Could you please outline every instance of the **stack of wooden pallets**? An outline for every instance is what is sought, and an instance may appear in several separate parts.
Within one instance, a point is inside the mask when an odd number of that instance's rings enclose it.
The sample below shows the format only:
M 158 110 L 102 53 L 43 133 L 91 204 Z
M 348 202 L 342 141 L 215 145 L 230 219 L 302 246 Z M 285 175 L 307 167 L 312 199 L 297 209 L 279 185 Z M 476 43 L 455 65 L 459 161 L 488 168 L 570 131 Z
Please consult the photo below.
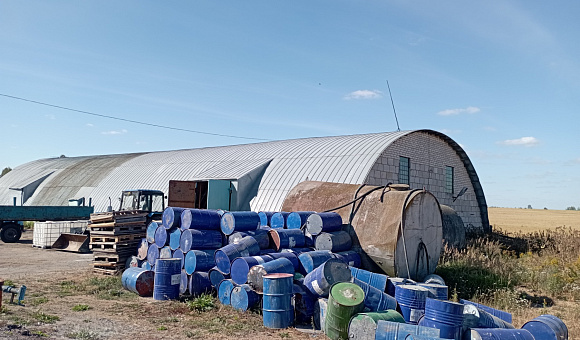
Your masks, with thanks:
M 89 246 L 94 255 L 93 263 L 93 272 L 108 275 L 115 275 L 119 273 L 124 269 L 127 258 L 135 254 L 136 250 L 146 233 L 147 212 L 141 211 L 121 211 L 119 212 L 112 212 L 91 214 L 88 228 L 90 231 L 90 241 Z

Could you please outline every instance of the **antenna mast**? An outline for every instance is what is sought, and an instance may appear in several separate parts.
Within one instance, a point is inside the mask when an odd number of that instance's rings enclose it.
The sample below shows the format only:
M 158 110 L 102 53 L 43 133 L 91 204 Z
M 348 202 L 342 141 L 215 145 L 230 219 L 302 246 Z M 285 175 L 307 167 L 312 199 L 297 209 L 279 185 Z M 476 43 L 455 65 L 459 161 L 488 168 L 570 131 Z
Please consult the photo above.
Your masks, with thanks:
M 390 97 L 390 99 L 392 104 L 394 115 L 396 120 L 397 128 L 398 131 L 402 131 L 400 129 L 398 120 L 394 104 L 390 88 L 388 80 L 386 80 Z

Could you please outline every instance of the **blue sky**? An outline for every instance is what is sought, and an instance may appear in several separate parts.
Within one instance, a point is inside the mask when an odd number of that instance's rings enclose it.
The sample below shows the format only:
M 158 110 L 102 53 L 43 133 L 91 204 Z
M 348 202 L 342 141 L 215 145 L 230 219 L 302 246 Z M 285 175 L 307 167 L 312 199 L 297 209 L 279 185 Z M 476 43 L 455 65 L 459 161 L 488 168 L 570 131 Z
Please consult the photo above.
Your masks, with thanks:
M 428 128 L 446 133 L 464 147 L 474 164 L 490 206 L 563 209 L 571 205 L 580 206 L 580 119 L 577 113 L 580 102 L 580 46 L 578 42 L 580 2 L 510 1 L 329 1 L 0 1 L 0 93 L 89 112 L 189 130 L 267 140 L 391 131 L 397 130 L 386 83 L 388 79 L 402 130 Z M 246 143 L 254 140 L 163 129 L 83 114 L 0 96 L 2 143 L 0 167 L 14 167 L 39 158 L 166 150 Z

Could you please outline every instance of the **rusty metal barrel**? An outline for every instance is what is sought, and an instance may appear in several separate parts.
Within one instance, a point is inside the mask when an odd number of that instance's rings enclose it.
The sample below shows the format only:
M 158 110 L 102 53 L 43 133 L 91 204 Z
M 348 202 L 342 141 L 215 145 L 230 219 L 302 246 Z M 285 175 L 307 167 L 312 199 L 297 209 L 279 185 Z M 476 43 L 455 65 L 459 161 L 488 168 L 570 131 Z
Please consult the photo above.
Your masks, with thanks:
M 325 211 L 340 207 L 362 196 L 354 205 L 350 204 L 336 210 L 349 230 L 353 243 L 353 249 L 361 252 L 363 268 L 375 272 L 382 272 L 392 276 L 404 277 L 419 280 L 435 271 L 438 262 L 442 244 L 442 219 L 440 206 L 434 195 L 424 190 L 411 190 L 405 185 L 392 185 L 387 188 L 336 183 L 305 181 L 295 186 L 286 197 L 281 210 L 288 211 Z

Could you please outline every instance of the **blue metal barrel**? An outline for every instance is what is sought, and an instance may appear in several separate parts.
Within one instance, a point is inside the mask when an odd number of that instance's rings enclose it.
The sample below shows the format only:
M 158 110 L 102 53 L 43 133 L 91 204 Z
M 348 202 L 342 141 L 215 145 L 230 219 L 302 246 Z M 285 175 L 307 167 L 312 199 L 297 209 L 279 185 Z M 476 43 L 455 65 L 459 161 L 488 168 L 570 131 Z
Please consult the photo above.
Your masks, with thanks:
M 222 304 L 226 305 L 230 305 L 231 303 L 231 299 L 230 301 L 232 290 L 234 289 L 235 285 L 232 280 L 228 279 L 224 279 L 219 283 L 218 288 L 218 298 Z
M 270 239 L 268 234 L 268 230 L 262 229 L 258 229 L 254 231 L 238 232 L 234 233 L 228 237 L 228 244 L 234 243 L 238 243 L 243 237 L 250 236 L 254 238 L 258 243 L 260 249 L 266 249 L 270 248 Z
M 369 310 L 373 312 L 389 310 L 395 310 L 397 307 L 397 301 L 393 297 L 374 287 L 358 279 L 354 278 L 353 282 L 361 288 L 365 294 L 364 297 L 364 304 Z
M 206 271 L 210 269 L 215 266 L 215 262 L 214 257 L 216 252 L 212 250 L 191 250 L 185 254 L 185 258 L 184 267 L 188 275 L 190 275 L 197 271 L 201 272 Z
M 160 223 L 155 222 L 157 221 L 151 221 L 147 227 L 146 234 L 146 238 L 149 243 L 154 243 L 155 241 L 155 233 L 157 229 L 160 225 Z
M 268 274 L 279 273 L 285 273 L 294 275 L 295 270 L 293 264 L 289 259 L 285 258 L 280 258 L 265 263 L 260 265 L 253 266 L 250 270 L 247 277 L 247 281 L 252 288 L 258 292 L 262 292 L 263 288 L 263 277 Z
M 568 331 L 567 327 L 562 320 L 557 317 L 553 315 L 544 314 L 529 321 L 522 326 L 522 328 L 530 332 L 534 336 L 536 340 L 564 340 L 568 339 Z
M 162 218 L 163 226 L 167 229 L 177 228 L 180 227 L 181 219 L 181 214 L 185 209 L 186 208 L 174 207 L 167 207 L 164 211 L 162 215 Z
M 181 295 L 186 294 L 187 294 L 189 285 L 189 276 L 185 271 L 183 268 L 181 271 L 180 283 L 179 290 Z
M 348 266 L 340 260 L 332 258 L 327 261 L 306 275 L 304 279 L 304 285 L 314 297 L 327 297 L 331 286 L 335 283 L 340 282 L 350 282 L 352 279 L 352 275 Z
M 305 275 L 306 274 L 311 272 L 322 264 L 330 259 L 334 258 L 334 255 L 330 251 L 326 250 L 319 250 L 317 251 L 312 251 L 303 253 L 298 256 L 301 266 L 304 270 Z
M 230 271 L 232 280 L 239 285 L 245 284 L 251 267 L 265 263 L 274 260 L 271 256 L 265 255 L 263 256 L 241 257 L 235 259 L 231 262 L 231 266 Z
M 490 314 L 494 316 L 511 324 L 512 322 L 512 315 L 511 313 L 500 310 L 481 304 L 462 299 L 461 298 L 459 302 L 463 304 L 476 306 L 477 308 L 481 309 Z
M 280 228 L 285 228 L 286 226 L 286 220 L 287 218 L 290 214 L 290 212 L 275 212 L 277 213 L 273 214 L 270 220 L 270 227 L 274 229 Z
M 429 327 L 440 329 L 440 337 L 450 339 L 461 340 L 462 335 L 463 313 L 464 305 L 462 304 L 449 301 L 445 301 L 429 298 L 427 298 L 425 305 L 425 314 L 419 325 Z
M 226 213 L 222 216 L 220 225 L 221 227 L 221 231 L 226 235 L 230 235 L 236 231 L 254 231 L 259 228 L 260 224 L 260 218 L 256 212 L 246 211 L 240 211 L 236 212 L 230 212 Z
M 404 339 L 407 340 L 445 340 L 445 338 L 437 337 L 433 337 L 421 335 L 407 334 Z
M 172 258 L 175 258 L 180 259 L 181 263 L 181 268 L 184 268 L 185 256 L 185 255 L 182 250 L 179 248 L 172 252 Z
M 349 250 L 352 246 L 352 241 L 351 237 L 348 232 L 344 231 L 336 231 L 332 232 L 324 232 L 317 235 L 315 239 L 315 249 L 320 250 L 328 250 L 334 253 Z
M 217 289 L 218 286 L 221 281 L 229 278 L 229 275 L 225 275 L 218 270 L 217 267 L 213 267 L 208 271 L 208 275 L 210 280 L 213 287 Z
M 162 226 L 160 226 L 156 229 L 154 237 L 154 243 L 160 248 L 165 247 L 163 246 L 167 245 L 168 239 L 167 230 Z
M 213 288 L 209 276 L 207 272 L 197 272 L 197 271 L 190 275 L 189 284 L 189 293 L 193 296 L 198 296 L 205 293 L 210 293 Z
M 300 268 L 300 262 L 298 258 L 294 253 L 288 252 L 282 252 L 278 253 L 270 253 L 267 255 L 275 259 L 284 258 L 285 258 L 291 261 L 294 267 L 294 272 L 298 272 Z
M 336 258 L 340 259 L 348 265 L 352 267 L 357 267 L 357 268 L 361 266 L 361 258 L 359 253 L 353 250 L 347 250 L 349 251 L 344 251 L 333 254 Z
M 294 297 L 295 315 L 295 319 L 296 323 L 310 323 L 311 320 L 314 314 L 314 309 L 315 299 L 308 291 L 301 282 L 295 281 L 293 288 Z
M 214 210 L 196 209 L 185 209 L 181 214 L 181 219 L 180 226 L 182 230 L 190 229 L 205 230 L 220 230 L 220 221 L 221 217 L 218 212 Z
M 293 324 L 294 314 L 294 309 L 292 305 L 293 285 L 293 275 L 284 273 L 268 274 L 263 277 L 263 285 L 264 289 L 263 298 L 263 325 L 268 328 L 280 329 L 289 327 Z
M 122 277 L 122 284 L 124 288 L 139 295 L 143 297 L 150 296 L 153 294 L 154 280 L 154 272 L 143 268 L 134 267 L 130 267 L 123 272 Z
M 435 283 L 417 283 L 417 285 L 427 288 L 430 292 L 429 297 L 440 300 L 448 300 L 448 287 L 445 285 L 443 285 Z
M 153 266 L 147 261 L 143 261 L 142 265 L 141 263 L 141 268 L 151 271 L 155 270 L 154 269 L 154 264 Z
M 156 259 L 155 268 L 153 298 L 156 300 L 169 300 L 178 298 L 181 279 L 181 271 L 179 259 L 174 259 L 170 258 L 168 259 Z
M 271 229 L 269 232 L 272 247 L 277 250 L 293 248 L 298 247 L 296 248 L 305 247 L 305 237 L 303 232 L 299 229 L 283 229 L 279 228 L 277 229 Z
M 395 297 L 400 307 L 402 315 L 407 323 L 413 324 L 417 324 L 418 320 L 424 313 L 426 300 L 429 293 L 429 289 L 415 285 L 397 285 L 395 291 Z
M 307 218 L 306 225 L 306 231 L 310 234 L 314 236 L 318 235 L 322 232 L 328 232 L 337 231 L 341 229 L 342 225 L 342 217 L 338 213 L 332 212 L 322 213 L 316 213 L 312 214 Z
M 438 339 L 440 337 L 440 333 L 439 329 L 415 325 L 402 323 L 383 320 L 377 321 L 377 326 L 375 334 L 375 340 L 405 340 L 408 334 L 430 337 Z
M 294 254 L 297 258 L 300 254 L 312 251 L 314 251 L 313 248 L 290 248 L 288 249 L 283 249 L 279 252 L 284 253 L 286 253 L 285 252 Z
M 233 308 L 241 311 L 245 311 L 257 305 L 260 301 L 260 295 L 251 289 L 250 285 L 244 284 L 234 288 L 231 293 L 230 302 Z
M 290 213 L 286 219 L 286 225 L 287 229 L 301 229 L 303 225 L 305 229 L 306 225 L 306 222 L 309 216 L 316 212 L 310 211 L 296 211 L 298 212 L 294 212 Z
M 168 231 L 169 237 L 169 241 L 168 243 L 171 249 L 174 250 L 178 249 L 180 247 L 181 229 L 177 228 Z
M 550 339 L 567 340 L 568 338 L 553 338 L 545 337 L 547 338 L 537 337 L 530 332 L 526 329 L 511 329 L 475 328 L 466 331 L 464 335 L 464 339 L 497 340 L 495 339 L 506 340 L 539 340 Z
M 395 296 L 395 289 L 397 285 L 405 284 L 408 285 L 412 285 L 416 284 L 416 282 L 410 279 L 404 278 L 392 277 L 388 277 L 387 282 L 387 288 L 386 290 L 387 294 L 392 295 L 390 296 Z
M 150 265 L 154 266 L 156 261 L 159 257 L 159 249 L 156 244 L 150 244 L 147 254 L 147 261 Z
M 216 249 L 222 247 L 223 243 L 222 235 L 220 231 L 214 230 L 203 230 L 187 229 L 182 231 L 180 241 L 180 247 L 185 253 L 192 249 L 200 250 L 201 249 Z
M 276 212 L 269 212 L 261 211 L 257 213 L 260 219 L 260 225 L 261 227 L 270 226 L 270 222 L 271 218 L 275 213 Z
M 161 259 L 165 259 L 172 258 L 172 252 L 170 246 L 166 246 L 159 249 L 159 258 Z
M 446 284 L 443 278 L 440 276 L 436 274 L 429 274 L 423 279 L 424 283 L 432 283 L 437 284 L 446 285 Z
M 512 329 L 515 327 L 511 324 L 493 315 L 474 305 L 468 304 L 464 304 L 463 319 L 463 328 L 499 328 Z
M 387 282 L 388 280 L 388 276 L 383 274 L 375 273 L 362 269 L 350 266 L 351 273 L 353 277 L 357 279 L 370 285 L 371 286 L 376 288 L 382 292 L 386 291 Z
M 319 298 L 315 301 L 314 310 L 313 323 L 314 329 L 319 330 L 324 330 L 325 324 L 326 312 L 327 308 L 328 300 L 324 298 Z
M 236 258 L 241 257 L 255 256 L 260 254 L 260 248 L 256 240 L 250 236 L 246 236 L 240 240 L 237 244 L 229 244 L 219 249 L 215 253 L 215 262 L 217 267 L 222 273 L 226 274 L 230 273 L 231 262 Z

